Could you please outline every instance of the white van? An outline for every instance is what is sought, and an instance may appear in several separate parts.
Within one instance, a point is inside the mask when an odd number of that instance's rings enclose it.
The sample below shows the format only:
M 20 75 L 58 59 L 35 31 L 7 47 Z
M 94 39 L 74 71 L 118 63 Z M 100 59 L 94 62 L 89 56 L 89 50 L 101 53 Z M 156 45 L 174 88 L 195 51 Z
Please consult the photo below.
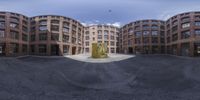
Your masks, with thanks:
M 0 46 L 0 54 L 2 54 L 3 53 L 2 46 Z

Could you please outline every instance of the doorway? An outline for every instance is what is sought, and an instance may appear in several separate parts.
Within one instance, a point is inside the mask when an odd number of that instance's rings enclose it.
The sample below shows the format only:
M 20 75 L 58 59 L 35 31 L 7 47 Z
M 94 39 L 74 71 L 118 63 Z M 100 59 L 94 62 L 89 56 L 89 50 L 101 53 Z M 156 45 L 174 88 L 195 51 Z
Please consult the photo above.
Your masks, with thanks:
M 194 56 L 199 57 L 200 57 L 200 43 L 195 43 L 194 46 Z
M 72 55 L 75 55 L 76 53 L 76 47 L 72 47 Z
M 59 55 L 59 45 L 51 45 L 51 55 Z
M 143 49 L 143 53 L 145 54 L 149 54 L 150 50 L 151 49 L 147 46 L 144 46 Z
M 5 54 L 5 44 L 0 44 L 0 56 L 4 56 Z
M 131 47 L 128 48 L 128 53 L 131 54 L 133 53 L 133 48 Z
M 181 56 L 189 56 L 190 50 L 189 52 L 190 48 L 190 44 L 188 43 L 184 43 L 182 44 L 181 45 Z

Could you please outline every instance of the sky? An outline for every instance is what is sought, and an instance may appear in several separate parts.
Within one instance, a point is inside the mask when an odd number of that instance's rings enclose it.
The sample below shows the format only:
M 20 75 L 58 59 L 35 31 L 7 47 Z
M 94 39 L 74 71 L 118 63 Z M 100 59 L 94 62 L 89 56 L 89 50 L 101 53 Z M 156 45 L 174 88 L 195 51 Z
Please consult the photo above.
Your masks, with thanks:
M 61 15 L 69 17 L 79 21 L 84 24 L 112 24 L 117 26 L 121 26 L 128 23 L 138 20 L 145 19 L 155 19 L 166 20 L 170 17 L 180 13 L 192 11 L 200 11 L 200 0 L 0 0 L 0 11 L 7 11 L 20 13 L 26 15 L 30 17 L 32 16 L 43 15 Z

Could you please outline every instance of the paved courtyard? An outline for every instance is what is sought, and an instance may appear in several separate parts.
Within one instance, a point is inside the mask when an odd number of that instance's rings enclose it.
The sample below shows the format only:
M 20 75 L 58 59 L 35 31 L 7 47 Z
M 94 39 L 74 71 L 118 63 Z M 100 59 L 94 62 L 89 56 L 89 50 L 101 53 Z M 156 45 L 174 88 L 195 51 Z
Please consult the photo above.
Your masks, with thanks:
M 77 55 L 73 55 L 65 56 L 65 57 L 75 60 L 84 62 L 97 63 L 106 63 L 110 62 L 119 61 L 127 59 L 134 57 L 135 57 L 135 55 L 131 55 L 119 54 L 108 54 L 108 57 L 106 58 L 101 59 L 97 59 L 91 58 L 91 54 L 79 54 Z
M 138 55 L 138 56 L 129 58 L 124 60 L 104 63 L 95 63 L 85 62 L 79 61 L 64 57 L 37 57 L 31 56 L 19 58 L 0 58 L 0 100 L 200 100 L 200 58 L 190 58 L 178 57 L 163 55 Z

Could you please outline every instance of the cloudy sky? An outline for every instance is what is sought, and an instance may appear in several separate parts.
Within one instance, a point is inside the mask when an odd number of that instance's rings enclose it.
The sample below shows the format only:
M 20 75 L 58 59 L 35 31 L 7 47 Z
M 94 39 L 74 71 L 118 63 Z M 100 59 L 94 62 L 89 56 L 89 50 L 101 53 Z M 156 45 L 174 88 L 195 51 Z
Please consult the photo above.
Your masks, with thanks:
M 161 19 L 165 20 L 171 16 L 175 15 L 175 14 L 184 12 L 193 11 L 200 11 L 200 0 L 0 0 L 0 10 L 3 11 L 8 11 L 21 13 L 26 15 L 30 17 L 31 16 L 41 15 L 48 14 L 53 14 L 62 15 L 74 18 L 84 23 L 102 23 L 104 24 L 109 23 L 116 24 L 116 25 L 120 24 L 122 25 L 136 20 L 145 19 Z

